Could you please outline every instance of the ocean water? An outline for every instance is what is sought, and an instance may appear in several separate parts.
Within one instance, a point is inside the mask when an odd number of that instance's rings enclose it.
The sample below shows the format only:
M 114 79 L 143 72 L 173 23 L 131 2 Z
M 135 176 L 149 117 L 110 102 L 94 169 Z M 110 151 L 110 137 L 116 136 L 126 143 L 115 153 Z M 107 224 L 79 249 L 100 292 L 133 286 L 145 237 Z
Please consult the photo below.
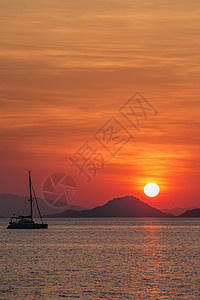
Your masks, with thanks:
M 165 299 L 175 300 L 179 299 L 196 300 L 200 299 L 200 219 L 161 219 L 146 218 L 142 219 L 132 218 L 103 218 L 99 219 L 87 218 L 85 219 L 48 219 L 49 229 L 37 230 L 6 230 L 8 219 L 0 219 L 0 237 L 1 241 L 0 250 L 0 265 L 1 269 L 0 276 L 0 299 L 60 299 L 64 298 L 73 299 Z

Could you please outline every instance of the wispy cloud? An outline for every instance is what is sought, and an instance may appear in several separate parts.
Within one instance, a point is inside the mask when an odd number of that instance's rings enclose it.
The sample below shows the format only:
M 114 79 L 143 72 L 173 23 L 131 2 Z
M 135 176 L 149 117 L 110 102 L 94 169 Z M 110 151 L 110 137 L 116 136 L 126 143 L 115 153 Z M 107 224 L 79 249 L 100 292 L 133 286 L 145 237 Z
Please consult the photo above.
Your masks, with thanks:
M 200 178 L 196 166 L 198 162 L 199 132 L 200 125 L 199 118 L 200 101 L 199 96 L 200 69 L 199 64 L 200 57 L 199 22 L 200 5 L 198 0 L 176 2 L 171 0 L 162 1 L 156 0 L 151 1 L 89 0 L 67 1 L 63 0 L 27 1 L 23 0 L 17 1 L 12 0 L 0 2 L 0 20 L 1 48 L 0 52 L 1 108 L 0 134 L 3 145 L 1 152 L 2 165 L 26 165 L 30 162 L 42 165 L 51 164 L 51 160 L 55 161 L 60 167 L 68 154 L 74 151 L 86 140 L 112 115 L 119 116 L 118 109 L 133 92 L 141 91 L 156 108 L 159 112 L 156 118 L 143 125 L 142 133 L 133 132 L 136 140 L 121 151 L 117 160 L 110 163 L 110 169 L 104 172 L 106 180 L 112 181 L 111 177 L 121 182 L 130 181 L 132 177 L 142 185 L 150 172 L 153 178 L 159 177 L 160 183 L 176 181 L 177 174 L 185 172 L 195 174 L 195 178 Z M 191 185 L 196 181 L 191 174 Z M 130 126 L 124 120 L 124 125 L 131 130 Z M 135 174 L 132 174 L 131 168 L 135 168 Z M 183 181 L 187 181 L 182 174 Z

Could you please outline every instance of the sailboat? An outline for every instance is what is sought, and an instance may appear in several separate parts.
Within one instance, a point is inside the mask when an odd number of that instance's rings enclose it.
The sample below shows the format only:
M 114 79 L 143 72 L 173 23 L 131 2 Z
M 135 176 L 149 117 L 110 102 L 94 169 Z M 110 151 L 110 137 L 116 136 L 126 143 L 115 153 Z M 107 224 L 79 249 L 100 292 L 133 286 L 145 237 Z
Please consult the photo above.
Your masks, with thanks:
M 31 173 L 29 170 L 29 197 L 28 201 L 30 202 L 30 215 L 25 216 L 21 216 L 15 217 L 15 215 L 12 216 L 7 229 L 35 229 L 48 228 L 48 224 L 45 224 L 43 221 L 40 211 L 35 193 L 32 184 L 31 177 Z M 34 222 L 33 217 L 33 201 L 35 200 L 37 208 L 41 221 L 41 223 L 38 223 Z M 34 198 L 33 196 L 34 193 Z

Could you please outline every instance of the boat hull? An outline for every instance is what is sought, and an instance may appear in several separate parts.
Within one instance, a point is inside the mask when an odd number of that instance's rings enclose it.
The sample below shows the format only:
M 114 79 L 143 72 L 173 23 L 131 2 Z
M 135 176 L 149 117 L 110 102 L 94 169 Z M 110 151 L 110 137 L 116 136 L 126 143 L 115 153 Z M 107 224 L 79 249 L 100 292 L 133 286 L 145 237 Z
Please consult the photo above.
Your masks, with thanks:
M 8 225 L 7 229 L 46 229 L 48 228 L 48 224 L 31 223 L 25 223 L 17 224 L 19 223 L 15 223 Z

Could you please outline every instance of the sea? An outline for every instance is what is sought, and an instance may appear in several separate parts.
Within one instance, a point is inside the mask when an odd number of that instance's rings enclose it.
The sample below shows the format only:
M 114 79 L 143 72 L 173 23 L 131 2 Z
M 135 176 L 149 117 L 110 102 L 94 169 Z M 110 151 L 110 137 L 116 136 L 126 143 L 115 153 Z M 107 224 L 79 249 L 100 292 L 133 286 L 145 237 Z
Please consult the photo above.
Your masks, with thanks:
M 200 300 L 200 219 L 196 218 L 87 218 L 48 219 L 49 229 L 21 230 L 10 230 L 6 229 L 9 220 L 1 218 L 0 223 L 0 299 L 35 299 L 116 299 L 166 299 L 175 300 L 179 299 Z

